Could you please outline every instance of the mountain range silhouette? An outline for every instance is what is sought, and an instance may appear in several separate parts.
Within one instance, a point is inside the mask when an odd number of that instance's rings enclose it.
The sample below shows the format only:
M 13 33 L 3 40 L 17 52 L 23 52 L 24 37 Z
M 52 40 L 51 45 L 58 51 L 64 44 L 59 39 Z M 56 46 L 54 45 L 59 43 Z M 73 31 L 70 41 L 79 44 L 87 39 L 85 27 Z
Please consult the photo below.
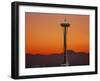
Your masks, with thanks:
M 63 66 L 65 64 L 64 59 L 64 54 L 62 53 L 58 54 L 54 53 L 56 54 L 43 55 L 45 54 L 26 54 L 25 61 L 26 65 L 25 63 L 26 68 L 30 68 L 43 67 L 50 67 Z M 69 66 L 78 66 L 82 65 L 80 66 L 85 65 L 89 65 L 89 53 L 81 52 L 76 52 L 72 50 L 67 50 L 67 53 Z

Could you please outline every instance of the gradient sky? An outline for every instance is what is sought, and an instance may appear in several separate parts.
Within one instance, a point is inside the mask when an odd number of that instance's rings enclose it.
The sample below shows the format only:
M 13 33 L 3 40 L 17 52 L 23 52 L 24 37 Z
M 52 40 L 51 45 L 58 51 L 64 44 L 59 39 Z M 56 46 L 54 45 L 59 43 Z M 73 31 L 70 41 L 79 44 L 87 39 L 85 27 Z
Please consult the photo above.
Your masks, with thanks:
M 26 40 L 25 44 L 26 50 L 25 48 L 26 52 L 26 53 L 35 54 L 43 54 L 47 55 L 45 54 L 58 53 L 63 53 L 63 46 L 64 48 L 63 43 L 64 43 L 63 36 L 63 29 L 60 25 L 60 23 L 64 21 L 65 15 L 66 17 L 66 18 L 70 24 L 70 27 L 68 28 L 67 37 L 67 49 L 69 49 L 73 50 L 77 52 L 89 52 L 89 16 L 87 15 L 77 15 L 65 14 L 67 15 L 63 14 L 54 14 L 42 13 L 38 13 L 26 12 L 25 17 L 26 36 Z

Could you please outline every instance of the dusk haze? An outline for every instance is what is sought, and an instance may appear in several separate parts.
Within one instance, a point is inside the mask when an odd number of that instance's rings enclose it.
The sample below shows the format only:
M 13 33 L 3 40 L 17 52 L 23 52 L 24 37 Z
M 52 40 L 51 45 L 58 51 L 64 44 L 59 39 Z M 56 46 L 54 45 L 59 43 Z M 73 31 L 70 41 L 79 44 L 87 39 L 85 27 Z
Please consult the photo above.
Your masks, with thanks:
M 66 15 L 66 18 L 70 24 L 70 27 L 67 32 L 67 48 L 65 49 L 70 50 L 74 50 L 76 52 L 84 52 L 89 53 L 89 16 L 87 15 L 82 15 L 66 14 L 56 14 L 42 13 L 38 13 L 26 12 L 25 15 L 25 21 L 26 35 L 25 42 L 26 40 L 25 46 L 26 44 L 26 54 L 42 54 L 47 55 L 57 53 L 55 54 L 59 54 L 63 53 L 64 46 L 63 45 L 63 27 L 60 26 L 60 23 L 63 22 L 63 21 Z

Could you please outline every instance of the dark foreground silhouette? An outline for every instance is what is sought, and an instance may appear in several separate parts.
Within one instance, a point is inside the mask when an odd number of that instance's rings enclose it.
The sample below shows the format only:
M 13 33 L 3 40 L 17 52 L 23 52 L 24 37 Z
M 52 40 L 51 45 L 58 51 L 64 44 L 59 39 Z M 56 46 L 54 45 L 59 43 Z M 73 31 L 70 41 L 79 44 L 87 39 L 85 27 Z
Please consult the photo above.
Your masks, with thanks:
M 61 66 L 65 66 L 64 63 L 65 65 L 64 58 L 64 54 L 54 54 L 46 55 L 36 54 L 34 55 L 30 54 L 26 54 L 26 60 L 25 58 L 26 64 L 26 68 L 30 68 L 43 67 L 52 67 Z M 80 52 L 77 53 L 71 50 L 69 50 L 68 52 L 67 50 L 68 60 L 69 66 L 74 66 L 85 65 L 89 65 L 89 54 L 88 53 Z

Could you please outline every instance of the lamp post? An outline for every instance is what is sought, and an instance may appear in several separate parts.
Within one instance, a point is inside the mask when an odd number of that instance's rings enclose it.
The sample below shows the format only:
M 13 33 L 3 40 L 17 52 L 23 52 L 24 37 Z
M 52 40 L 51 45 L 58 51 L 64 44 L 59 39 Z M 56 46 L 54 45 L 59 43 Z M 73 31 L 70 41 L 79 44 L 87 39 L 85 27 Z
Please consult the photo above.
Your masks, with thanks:
M 67 44 L 66 46 L 67 42 L 66 43 L 67 38 L 66 40 L 67 36 L 66 38 L 67 34 L 66 36 L 68 28 L 70 25 L 67 21 L 65 17 L 63 24 L 62 22 L 60 25 L 62 25 L 60 26 L 64 28 L 64 62 L 66 62 L 66 64 L 63 64 L 67 66 L 69 65 L 68 60 L 67 48 Z

